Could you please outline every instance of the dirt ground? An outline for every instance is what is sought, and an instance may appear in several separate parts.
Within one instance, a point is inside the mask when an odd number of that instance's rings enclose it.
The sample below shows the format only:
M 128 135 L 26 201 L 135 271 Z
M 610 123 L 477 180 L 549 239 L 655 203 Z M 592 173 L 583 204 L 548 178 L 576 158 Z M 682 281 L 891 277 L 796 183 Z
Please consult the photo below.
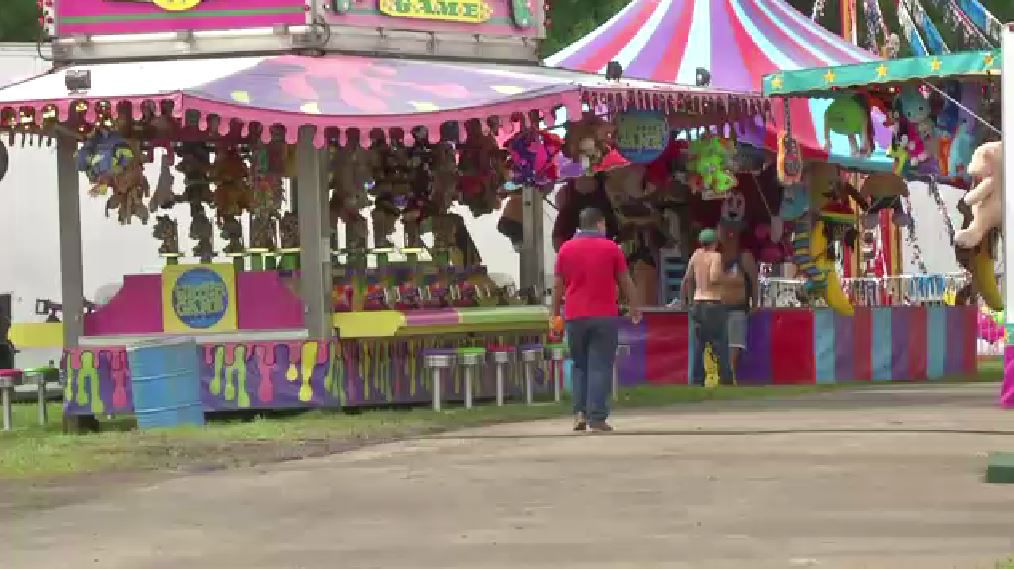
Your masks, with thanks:
M 244 469 L 174 476 L 105 475 L 88 481 L 85 490 L 5 513 L 0 528 L 0 567 L 15 569 L 79 564 L 108 569 L 315 568 L 706 568 L 745 567 L 992 568 L 997 560 L 1014 553 L 1014 487 L 989 485 L 982 481 L 988 451 L 1014 449 L 1014 413 L 995 408 L 996 385 L 902 386 L 895 389 L 843 391 L 787 400 L 716 403 L 618 415 L 615 435 L 573 435 L 562 420 L 496 426 L 370 447 L 332 456 Z

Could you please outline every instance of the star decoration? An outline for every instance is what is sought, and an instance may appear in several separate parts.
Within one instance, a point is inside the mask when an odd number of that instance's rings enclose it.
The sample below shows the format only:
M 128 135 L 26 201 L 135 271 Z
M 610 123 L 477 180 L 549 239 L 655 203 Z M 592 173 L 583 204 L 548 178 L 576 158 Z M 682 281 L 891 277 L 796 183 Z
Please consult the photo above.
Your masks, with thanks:
M 935 72 L 939 72 L 941 68 L 942 64 L 941 59 L 934 57 L 930 63 L 931 70 Z
M 991 69 L 995 62 L 995 58 L 993 54 L 986 54 L 984 58 L 983 64 L 986 69 Z
M 888 70 L 887 66 L 884 64 L 880 64 L 876 69 L 878 79 L 879 78 L 884 78 L 887 76 Z
M 772 88 L 777 89 L 781 89 L 783 85 L 783 81 L 782 76 L 778 75 L 772 78 L 771 83 Z
M 825 75 L 824 76 L 825 81 L 828 83 L 833 83 L 836 77 L 833 71 L 829 69 Z

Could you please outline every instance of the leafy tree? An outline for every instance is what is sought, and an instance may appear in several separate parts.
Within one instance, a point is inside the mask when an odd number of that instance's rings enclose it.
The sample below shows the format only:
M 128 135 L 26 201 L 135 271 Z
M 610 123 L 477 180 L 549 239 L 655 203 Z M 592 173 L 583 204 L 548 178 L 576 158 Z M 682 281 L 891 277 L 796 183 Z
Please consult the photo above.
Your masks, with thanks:
M 0 43 L 7 42 L 35 42 L 39 36 L 39 14 L 37 5 L 35 0 L 3 0 L 3 7 L 0 11 Z

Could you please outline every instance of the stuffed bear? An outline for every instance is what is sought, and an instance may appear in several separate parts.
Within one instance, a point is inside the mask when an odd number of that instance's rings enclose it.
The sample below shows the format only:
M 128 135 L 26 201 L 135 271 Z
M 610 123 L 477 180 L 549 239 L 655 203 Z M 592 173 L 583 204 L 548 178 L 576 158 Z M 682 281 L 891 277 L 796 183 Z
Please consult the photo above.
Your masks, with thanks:
M 985 235 L 1000 224 L 1002 215 L 1003 158 L 1002 141 L 984 143 L 975 150 L 968 168 L 968 173 L 981 181 L 961 199 L 970 207 L 973 213 L 973 218 L 969 227 L 956 233 L 956 244 L 965 248 L 972 248 L 979 244 Z

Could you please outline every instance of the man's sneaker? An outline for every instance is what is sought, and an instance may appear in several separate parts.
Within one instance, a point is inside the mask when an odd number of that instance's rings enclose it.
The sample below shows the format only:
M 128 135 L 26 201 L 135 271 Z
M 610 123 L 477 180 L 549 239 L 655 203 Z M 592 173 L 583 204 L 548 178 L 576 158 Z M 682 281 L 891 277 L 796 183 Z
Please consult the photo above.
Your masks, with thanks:
M 611 432 L 615 429 L 605 421 L 593 421 L 588 424 L 588 430 L 595 432 Z
M 579 412 L 575 415 L 574 422 L 573 431 L 582 431 L 586 430 L 588 425 L 587 420 L 584 414 Z

